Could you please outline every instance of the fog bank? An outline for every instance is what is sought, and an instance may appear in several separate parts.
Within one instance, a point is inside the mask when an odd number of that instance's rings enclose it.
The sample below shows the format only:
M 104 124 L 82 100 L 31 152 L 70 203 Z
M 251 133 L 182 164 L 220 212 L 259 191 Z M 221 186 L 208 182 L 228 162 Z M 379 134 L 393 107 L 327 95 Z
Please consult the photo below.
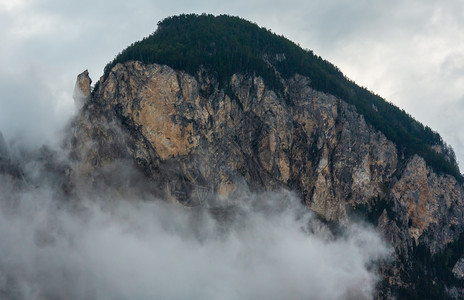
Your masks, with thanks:
M 7 176 L 1 177 L 0 196 L 0 298 L 6 299 L 291 299 L 370 299 L 378 279 L 375 266 L 378 260 L 388 257 L 389 248 L 371 227 L 364 225 L 351 225 L 336 237 L 302 205 L 296 196 L 287 191 L 257 194 L 244 191 L 237 199 L 216 199 L 214 207 L 190 208 L 169 204 L 161 199 L 147 198 L 137 189 L 113 193 L 106 187 L 75 187 L 79 200 L 65 196 L 42 169 L 42 162 L 31 159 L 26 165 L 28 184 L 20 188 L 13 186 Z

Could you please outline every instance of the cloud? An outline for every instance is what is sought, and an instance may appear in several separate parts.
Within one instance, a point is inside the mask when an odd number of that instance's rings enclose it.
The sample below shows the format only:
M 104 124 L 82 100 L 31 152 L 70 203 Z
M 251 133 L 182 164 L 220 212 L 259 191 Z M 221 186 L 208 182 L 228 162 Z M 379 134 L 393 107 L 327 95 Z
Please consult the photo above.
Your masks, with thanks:
M 46 147 L 37 151 L 18 147 L 9 148 L 12 165 L 21 167 L 21 178 L 15 179 L 9 175 L 0 175 L 0 294 L 1 299 L 261 299 L 371 299 L 379 279 L 376 267 L 378 263 L 389 259 L 391 249 L 371 226 L 364 224 L 353 224 L 343 227 L 336 235 L 310 212 L 293 193 L 284 190 L 273 192 L 251 193 L 245 187 L 237 198 L 216 198 L 202 207 L 190 208 L 174 205 L 153 197 L 147 179 L 126 161 L 116 162 L 102 171 L 98 181 L 90 183 L 80 180 L 73 181 L 72 191 L 63 188 L 66 184 L 67 153 Z
M 127 199 L 92 190 L 80 190 L 82 198 L 79 202 L 58 200 L 56 191 L 47 186 L 18 191 L 9 190 L 15 200 L 1 201 L 0 218 L 0 295 L 7 299 L 51 299 L 264 299 L 346 299 L 352 297 L 359 299 L 369 299 L 378 280 L 373 263 L 388 256 L 390 250 L 373 229 L 365 226 L 351 225 L 337 238 L 325 231 L 311 231 L 311 225 L 321 226 L 312 214 L 308 212 L 292 194 L 284 191 L 264 194 L 245 194 L 227 207 L 217 207 L 213 210 L 190 209 L 174 206 L 158 200 Z M 2 186 L 3 193 L 10 187 Z
M 23 76 L 8 76 L 4 74 L 0 74 L 0 89 L 2 92 L 0 99 L 0 130 L 5 133 L 7 139 L 22 143 L 28 146 L 59 142 L 62 137 L 60 133 L 64 125 L 70 118 L 73 112 L 72 107 L 69 102 L 65 100 L 68 94 L 60 95 L 58 91 L 54 91 L 49 82 L 44 82 L 43 74 L 37 73 L 35 69 L 31 69 Z

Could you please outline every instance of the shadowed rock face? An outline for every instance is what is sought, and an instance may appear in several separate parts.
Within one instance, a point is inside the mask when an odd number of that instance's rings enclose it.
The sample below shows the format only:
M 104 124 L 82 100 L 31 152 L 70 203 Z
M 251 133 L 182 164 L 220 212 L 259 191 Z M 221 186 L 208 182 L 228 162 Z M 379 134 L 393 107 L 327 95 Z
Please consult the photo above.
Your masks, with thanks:
M 9 183 L 9 185 L 16 185 L 22 175 L 19 167 L 11 157 L 9 149 L 7 143 L 4 138 L 2 132 L 0 132 L 0 179 Z M 2 196 L 1 190 L 0 192 L 0 196 Z
M 0 132 L 0 157 L 5 158 L 9 156 L 7 143 L 6 142 L 4 139 L 2 132 Z
M 395 145 L 366 123 L 356 110 L 341 99 L 310 89 L 310 78 L 296 75 L 289 80 L 283 80 L 285 94 L 281 95 L 268 88 L 260 77 L 237 73 L 231 77 L 227 91 L 220 89 L 215 77 L 202 68 L 193 75 L 156 64 L 147 65 L 132 61 L 116 65 L 91 98 L 89 90 L 82 88 L 88 99 L 75 120 L 70 145 L 75 162 L 72 175 L 77 178 L 85 177 L 95 181 L 102 169 L 118 160 L 131 160 L 149 179 L 154 193 L 171 201 L 190 206 L 211 204 L 212 195 L 233 197 L 245 189 L 268 190 L 283 188 L 297 191 L 305 205 L 326 220 L 347 225 L 356 215 L 373 222 L 395 248 L 395 259 L 382 267 L 386 287 L 377 294 L 379 298 L 394 298 L 396 288 L 412 288 L 408 276 L 411 266 L 407 261 L 413 253 L 413 248 L 422 242 L 431 254 L 439 253 L 449 244 L 457 239 L 463 230 L 463 189 L 452 176 L 434 174 L 421 157 L 400 158 Z M 78 85 L 90 86 L 90 78 L 84 73 L 78 79 Z

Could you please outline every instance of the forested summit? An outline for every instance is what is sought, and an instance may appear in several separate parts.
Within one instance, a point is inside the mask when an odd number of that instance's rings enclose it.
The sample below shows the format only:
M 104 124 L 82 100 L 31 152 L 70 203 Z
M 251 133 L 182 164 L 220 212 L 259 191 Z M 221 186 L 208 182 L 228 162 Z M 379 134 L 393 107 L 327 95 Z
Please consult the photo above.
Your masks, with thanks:
M 314 89 L 334 95 L 355 106 L 358 112 L 363 115 L 368 123 L 385 134 L 387 138 L 394 142 L 400 152 L 407 156 L 415 154 L 421 155 L 435 171 L 452 175 L 462 182 L 463 178 L 457 166 L 453 150 L 445 144 L 439 134 L 414 119 L 407 113 L 345 77 L 337 67 L 308 50 L 303 49 L 291 41 L 255 24 L 241 18 L 224 15 L 217 16 L 209 15 L 185 14 L 166 18 L 158 23 L 158 28 L 154 33 L 140 41 L 134 43 L 120 53 L 104 68 L 104 80 L 116 64 L 131 60 L 136 60 L 146 63 L 165 64 L 175 69 L 184 70 L 194 75 L 201 65 L 215 74 L 221 86 L 227 91 L 228 80 L 233 73 L 254 74 L 262 77 L 268 86 L 285 97 L 281 80 L 292 77 L 296 73 L 307 76 L 311 79 L 311 85 Z M 444 149 L 445 155 L 437 153 L 432 147 L 437 145 Z M 97 83 L 95 90 L 99 89 Z

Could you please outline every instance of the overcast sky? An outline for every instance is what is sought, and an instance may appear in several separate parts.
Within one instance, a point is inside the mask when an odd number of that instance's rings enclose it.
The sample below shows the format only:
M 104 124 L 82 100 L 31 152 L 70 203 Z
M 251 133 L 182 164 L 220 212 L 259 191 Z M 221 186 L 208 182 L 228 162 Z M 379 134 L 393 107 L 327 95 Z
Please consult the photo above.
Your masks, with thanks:
M 337 65 L 347 76 L 402 108 L 423 123 L 438 131 L 455 150 L 462 167 L 464 162 L 464 103 L 464 0 L 398 0 L 384 1 L 352 0 L 220 1 L 197 1 L 117 0 L 111 1 L 87 0 L 75 1 L 53 0 L 0 0 L 0 129 L 8 139 L 19 134 L 28 143 L 35 145 L 57 140 L 53 137 L 74 112 L 72 96 L 76 75 L 88 68 L 94 83 L 102 74 L 104 65 L 129 44 L 150 34 L 156 29 L 156 23 L 164 17 L 182 13 L 205 13 L 238 15 L 283 35 Z

